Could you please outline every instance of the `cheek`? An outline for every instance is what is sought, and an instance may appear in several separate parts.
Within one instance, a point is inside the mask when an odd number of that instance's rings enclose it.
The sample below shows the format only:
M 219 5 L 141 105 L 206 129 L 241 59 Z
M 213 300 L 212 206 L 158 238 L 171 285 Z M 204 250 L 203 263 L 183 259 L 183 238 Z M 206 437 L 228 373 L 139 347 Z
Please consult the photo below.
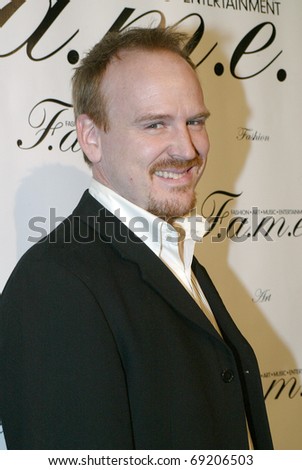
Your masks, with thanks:
M 102 157 L 101 162 L 104 168 L 112 173 L 114 173 L 122 171 L 124 166 L 126 166 L 127 147 L 126 145 L 122 145 L 122 141 L 118 135 L 112 134 L 108 134 L 108 137 L 105 139 L 103 139 L 102 148 Z
M 111 159 L 114 159 L 114 163 L 112 162 L 113 171 L 124 174 L 125 180 L 132 182 L 137 185 L 141 181 L 148 179 L 150 172 L 152 166 L 156 160 L 164 157 L 167 146 L 163 139 L 147 136 L 136 135 L 132 132 L 129 133 L 117 134 L 113 137 L 111 134 L 110 145 L 110 153 Z

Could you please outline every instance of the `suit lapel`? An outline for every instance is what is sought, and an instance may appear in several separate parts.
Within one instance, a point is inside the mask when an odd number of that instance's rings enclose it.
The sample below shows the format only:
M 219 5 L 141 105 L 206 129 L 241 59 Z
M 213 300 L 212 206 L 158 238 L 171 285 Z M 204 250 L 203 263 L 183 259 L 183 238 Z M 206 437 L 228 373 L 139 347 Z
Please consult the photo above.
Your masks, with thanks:
M 171 305 L 174 310 L 208 332 L 210 335 L 214 336 L 221 342 L 221 338 L 209 321 L 189 294 L 167 267 L 146 245 L 115 216 L 100 204 L 86 191 L 78 206 L 74 211 L 73 215 L 81 218 L 82 221 L 94 228 L 101 240 L 111 245 L 119 254 L 124 259 L 136 264 L 139 268 L 143 280 L 148 284 Z
M 217 322 L 225 340 L 230 345 L 239 344 L 244 345 L 247 343 L 229 314 L 220 296 L 210 278 L 205 268 L 199 264 L 195 257 L 193 260 L 192 268 L 201 286 L 211 308 L 215 316 Z

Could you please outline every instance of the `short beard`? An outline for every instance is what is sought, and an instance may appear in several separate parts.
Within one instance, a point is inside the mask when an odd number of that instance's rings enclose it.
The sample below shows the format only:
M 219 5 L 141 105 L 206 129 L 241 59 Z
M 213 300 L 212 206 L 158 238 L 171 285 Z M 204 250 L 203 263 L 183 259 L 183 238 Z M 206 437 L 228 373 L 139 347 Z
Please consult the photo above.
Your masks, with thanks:
M 185 193 L 188 188 L 184 187 L 173 190 L 179 194 L 173 200 L 173 193 L 171 196 L 171 200 L 169 199 L 161 201 L 157 200 L 153 197 L 150 196 L 149 200 L 149 204 L 147 210 L 154 215 L 165 220 L 168 220 L 172 218 L 176 218 L 186 216 L 196 205 L 196 196 L 194 192 L 190 201 L 186 204 L 179 201 L 178 199 L 181 198 L 181 192 Z
M 172 218 L 182 217 L 188 214 L 196 205 L 196 199 L 195 190 L 193 193 L 190 201 L 185 202 L 187 197 L 186 192 L 191 190 L 190 186 L 177 187 L 170 190 L 170 197 L 165 200 L 159 200 L 149 194 L 148 202 L 149 202 L 147 210 L 154 215 L 165 220 L 168 220 Z M 163 170 L 167 168 L 173 168 L 187 170 L 194 166 L 199 168 L 203 163 L 199 155 L 190 161 L 184 160 L 181 161 L 170 158 L 154 164 L 150 171 L 152 177 L 156 171 Z M 182 201 L 182 193 L 184 196 L 184 201 Z

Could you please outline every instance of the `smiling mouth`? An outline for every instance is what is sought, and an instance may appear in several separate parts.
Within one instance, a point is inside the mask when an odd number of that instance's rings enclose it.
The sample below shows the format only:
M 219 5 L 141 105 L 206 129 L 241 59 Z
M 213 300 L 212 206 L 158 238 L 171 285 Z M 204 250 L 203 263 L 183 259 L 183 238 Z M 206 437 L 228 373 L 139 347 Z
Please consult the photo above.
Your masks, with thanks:
M 175 181 L 183 179 L 186 180 L 194 175 L 195 172 L 194 169 L 198 172 L 204 163 L 202 159 L 197 155 L 195 158 L 189 161 L 187 160 L 180 161 L 172 159 L 167 159 L 153 166 L 150 170 L 150 174 L 165 180 Z
M 179 172 L 165 171 L 159 170 L 154 172 L 155 175 L 162 178 L 168 179 L 172 179 L 177 180 L 181 178 L 186 174 L 188 173 L 191 168 L 191 167 L 180 173 Z

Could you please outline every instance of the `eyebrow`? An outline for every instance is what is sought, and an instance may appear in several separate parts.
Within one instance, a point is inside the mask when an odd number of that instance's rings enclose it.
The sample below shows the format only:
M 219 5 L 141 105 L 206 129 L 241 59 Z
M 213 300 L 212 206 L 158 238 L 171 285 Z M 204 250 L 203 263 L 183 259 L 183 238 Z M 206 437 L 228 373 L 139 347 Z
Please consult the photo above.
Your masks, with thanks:
M 172 118 L 172 116 L 168 114 L 160 114 L 149 113 L 142 115 L 137 118 L 134 120 L 134 124 L 138 124 L 146 122 L 158 121 L 163 120 L 168 120 Z M 193 120 L 196 119 L 203 119 L 205 120 L 209 118 L 210 114 L 211 113 L 207 110 L 204 111 L 196 114 L 188 118 L 187 121 Z
M 210 112 L 207 110 L 206 110 L 202 112 L 197 114 L 198 115 L 194 115 L 187 120 L 190 120 L 197 119 L 201 118 L 205 120 L 209 118 L 210 116 Z

